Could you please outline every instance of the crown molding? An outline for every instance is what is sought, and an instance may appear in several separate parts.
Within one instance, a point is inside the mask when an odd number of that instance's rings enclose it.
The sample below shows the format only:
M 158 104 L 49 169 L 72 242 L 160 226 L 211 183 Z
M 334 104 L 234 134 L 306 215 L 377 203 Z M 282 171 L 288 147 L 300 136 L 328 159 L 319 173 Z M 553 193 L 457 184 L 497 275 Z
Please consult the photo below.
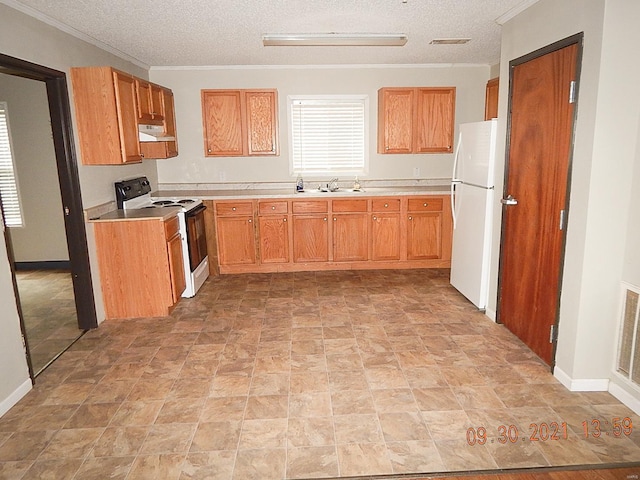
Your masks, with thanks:
M 495 21 L 496 23 L 502 26 L 508 21 L 527 9 L 534 4 L 538 2 L 538 0 L 524 0 L 512 8 L 499 17 Z

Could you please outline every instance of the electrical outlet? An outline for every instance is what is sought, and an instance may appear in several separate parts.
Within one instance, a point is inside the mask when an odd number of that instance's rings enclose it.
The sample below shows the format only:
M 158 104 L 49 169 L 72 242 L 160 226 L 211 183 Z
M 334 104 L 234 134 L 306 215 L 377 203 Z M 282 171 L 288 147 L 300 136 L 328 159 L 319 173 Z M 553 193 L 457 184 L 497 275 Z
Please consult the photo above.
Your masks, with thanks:
M 420 171 L 420 167 L 414 167 L 413 170 L 413 177 L 415 178 L 419 178 L 421 174 Z
M 226 180 L 226 172 L 224 171 L 220 171 L 219 174 L 219 181 L 221 182 L 225 182 Z

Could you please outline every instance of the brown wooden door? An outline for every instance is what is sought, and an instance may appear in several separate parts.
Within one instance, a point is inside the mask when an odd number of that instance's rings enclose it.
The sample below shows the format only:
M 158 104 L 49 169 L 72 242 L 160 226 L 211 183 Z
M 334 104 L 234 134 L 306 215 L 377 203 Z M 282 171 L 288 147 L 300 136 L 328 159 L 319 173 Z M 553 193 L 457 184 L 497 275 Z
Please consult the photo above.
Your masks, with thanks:
M 417 104 L 416 111 L 416 119 L 414 127 L 414 153 L 452 152 L 454 128 L 455 106 L 455 86 L 445 88 L 418 88 L 416 95 Z
M 349 213 L 347 214 L 337 214 L 333 215 L 333 258 L 335 262 L 356 261 L 366 261 L 368 258 L 368 231 L 369 215 L 365 213 Z
M 273 90 L 263 91 L 245 91 L 245 100 L 247 115 L 247 131 L 248 155 L 278 155 L 278 149 L 277 91 Z
M 241 90 L 202 90 L 202 99 L 205 145 L 205 156 L 242 156 L 245 152 L 243 138 L 243 128 L 241 101 Z
M 558 317 L 559 294 L 565 231 L 560 225 L 566 204 L 574 112 L 574 104 L 570 102 L 571 81 L 575 81 L 579 45 L 575 43 L 511 66 L 510 128 L 504 198 L 512 196 L 518 203 L 503 206 L 503 230 L 500 265 L 498 320 L 522 340 L 549 365 L 553 364 L 554 344 L 550 342 L 551 329 Z
M 415 93 L 415 89 L 411 88 L 400 88 L 396 89 L 380 89 L 379 93 L 378 132 L 378 153 L 386 153 L 390 154 L 401 153 L 412 153 L 413 149 L 413 130 Z
M 293 215 L 293 261 L 297 263 L 312 262 L 327 262 L 329 258 L 328 253 L 328 218 L 326 214 L 318 215 Z
M 114 79 L 116 102 L 121 142 L 121 150 L 123 163 L 129 163 L 140 162 L 142 158 L 141 155 L 138 131 L 138 114 L 136 108 L 136 91 L 134 78 L 119 72 L 113 72 Z

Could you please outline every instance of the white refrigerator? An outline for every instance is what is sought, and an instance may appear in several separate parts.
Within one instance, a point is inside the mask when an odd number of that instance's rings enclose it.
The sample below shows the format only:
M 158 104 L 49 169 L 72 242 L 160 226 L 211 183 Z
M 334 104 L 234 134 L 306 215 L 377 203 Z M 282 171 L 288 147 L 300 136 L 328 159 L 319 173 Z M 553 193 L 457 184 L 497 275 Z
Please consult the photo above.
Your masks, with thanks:
M 458 143 L 455 152 L 451 188 L 451 197 L 454 228 L 450 279 L 450 283 L 480 310 L 486 309 L 488 298 L 493 201 L 494 197 L 494 173 L 496 150 L 497 120 L 461 124 Z

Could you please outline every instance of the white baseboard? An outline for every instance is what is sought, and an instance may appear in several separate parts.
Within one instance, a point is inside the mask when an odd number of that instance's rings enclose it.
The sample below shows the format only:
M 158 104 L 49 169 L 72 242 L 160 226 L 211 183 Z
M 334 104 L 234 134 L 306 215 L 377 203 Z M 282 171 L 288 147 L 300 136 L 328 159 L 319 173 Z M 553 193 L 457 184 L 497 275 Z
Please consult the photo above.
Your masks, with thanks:
M 2 416 L 8 411 L 33 388 L 31 379 L 28 379 L 6 398 L 0 402 L 0 416 Z
M 609 391 L 610 379 L 573 379 L 562 370 L 556 366 L 554 369 L 553 374 L 565 387 L 571 391 L 580 392 Z
M 496 311 L 488 309 L 485 310 L 485 315 L 491 319 L 492 321 L 496 322 Z
M 634 411 L 635 413 L 640 415 L 640 399 L 635 397 L 615 383 L 616 382 L 611 382 L 609 388 L 609 392 L 615 397 L 619 400 L 625 405 Z

